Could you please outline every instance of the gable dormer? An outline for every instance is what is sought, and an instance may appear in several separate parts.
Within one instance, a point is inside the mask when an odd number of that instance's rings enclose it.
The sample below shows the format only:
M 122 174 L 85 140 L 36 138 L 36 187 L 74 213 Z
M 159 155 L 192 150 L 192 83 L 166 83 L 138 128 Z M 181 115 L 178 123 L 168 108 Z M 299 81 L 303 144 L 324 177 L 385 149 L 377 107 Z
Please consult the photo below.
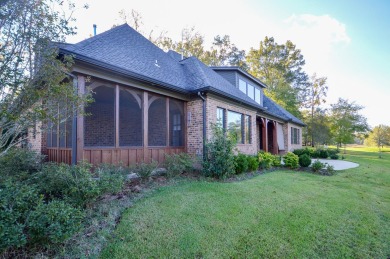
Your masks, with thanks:
M 234 86 L 244 93 L 250 98 L 263 107 L 264 97 L 263 89 L 267 86 L 258 79 L 238 67 L 231 67 L 225 66 L 227 67 L 211 67 L 214 71 L 224 78 Z

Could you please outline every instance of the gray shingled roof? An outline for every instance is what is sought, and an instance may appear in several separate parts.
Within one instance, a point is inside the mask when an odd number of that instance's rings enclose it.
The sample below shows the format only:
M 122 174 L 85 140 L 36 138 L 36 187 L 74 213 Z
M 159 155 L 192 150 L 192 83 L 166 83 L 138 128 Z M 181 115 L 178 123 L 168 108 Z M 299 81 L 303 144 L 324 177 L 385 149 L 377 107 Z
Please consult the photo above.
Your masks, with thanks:
M 293 115 L 277 104 L 269 98 L 268 97 L 264 95 L 263 103 L 264 107 L 267 107 L 267 113 L 271 113 L 270 114 L 280 118 L 283 118 L 284 120 L 293 122 L 300 125 L 305 126 L 305 124 L 300 120 Z
M 209 67 L 194 57 L 191 57 L 181 60 L 181 55 L 172 51 L 166 53 L 136 31 L 126 24 L 124 24 L 85 40 L 75 44 L 56 43 L 62 53 L 74 55 L 76 60 L 87 62 L 108 69 L 145 81 L 157 84 L 159 86 L 189 94 L 199 91 L 206 91 L 213 92 L 251 106 L 262 111 L 263 107 L 258 104 Z M 276 104 L 268 98 L 264 96 L 264 106 L 269 108 L 265 112 L 286 121 L 292 121 L 300 125 L 304 125 L 301 121 Z

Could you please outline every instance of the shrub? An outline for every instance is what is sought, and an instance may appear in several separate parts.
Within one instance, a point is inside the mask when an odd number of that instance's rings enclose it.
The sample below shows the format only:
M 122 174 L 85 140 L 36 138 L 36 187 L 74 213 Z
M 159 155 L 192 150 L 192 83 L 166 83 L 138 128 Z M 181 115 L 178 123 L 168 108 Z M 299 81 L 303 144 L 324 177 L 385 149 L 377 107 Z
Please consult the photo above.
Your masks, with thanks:
M 289 167 L 293 169 L 294 169 L 299 167 L 299 157 L 293 153 L 292 152 L 288 152 L 283 158 L 285 166 Z
M 212 130 L 213 134 L 212 138 L 206 145 L 205 158 L 203 162 L 203 175 L 208 176 L 220 178 L 224 178 L 235 173 L 235 166 L 234 162 L 235 158 L 234 153 L 235 141 L 229 136 L 225 136 L 223 129 L 215 125 L 212 125 Z
M 327 150 L 321 149 L 319 149 L 319 158 L 323 158 L 324 159 L 328 158 L 329 155 Z
M 258 154 L 258 159 L 260 168 L 264 169 L 268 169 L 272 167 L 275 161 L 275 158 L 271 153 L 267 152 L 260 151 Z
M 331 153 L 330 158 L 335 160 L 339 159 L 339 155 L 337 154 L 332 154 Z
M 303 155 L 299 156 L 299 165 L 302 167 L 306 167 L 310 166 L 311 162 L 312 162 L 310 157 L 306 154 L 301 154 Z
M 292 152 L 295 154 L 299 157 L 304 154 L 308 155 L 310 158 L 314 152 L 314 149 L 306 147 L 307 148 L 300 149 L 296 149 Z
M 82 212 L 78 209 L 74 208 L 68 204 L 62 201 L 52 201 L 47 204 L 41 203 L 33 210 L 29 216 L 27 225 L 29 237 L 31 242 L 46 245 L 53 243 L 59 243 L 64 241 L 80 230 L 83 217 Z
M 249 165 L 248 160 L 246 155 L 244 154 L 239 153 L 239 154 L 235 156 L 234 160 L 235 170 L 236 174 L 240 174 L 244 172 L 248 171 Z
M 95 200 L 100 194 L 98 182 L 95 178 L 94 180 L 90 171 L 91 165 L 87 163 L 81 163 L 71 166 L 64 164 L 56 165 L 58 164 L 49 163 L 44 165 L 41 172 L 36 174 L 34 180 L 39 187 L 41 193 L 45 194 L 46 199 L 49 200 L 55 198 L 62 199 L 76 206 L 85 206 Z
M 193 160 L 189 154 L 185 153 L 180 153 L 178 154 L 172 154 L 170 155 L 166 154 L 165 157 L 165 162 L 164 164 L 167 171 L 167 176 L 171 177 L 179 175 L 184 173 L 185 172 L 192 172 L 194 169 L 193 164 Z
M 314 150 L 311 155 L 312 158 L 320 158 L 320 151 L 318 150 Z
M 34 185 L 21 184 L 10 180 L 8 180 L 0 183 L 0 253 L 9 248 L 15 248 L 23 246 L 27 243 L 27 237 L 24 232 L 26 219 L 27 219 L 30 212 L 32 210 L 37 206 L 40 201 L 39 195 Z
M 326 167 L 326 171 L 328 175 L 334 175 L 335 173 L 335 171 L 334 166 L 328 164 Z
M 257 157 L 255 156 L 247 156 L 248 164 L 248 170 L 251 171 L 257 171 L 259 167 L 259 162 Z
M 274 155 L 274 160 L 273 158 L 272 166 L 276 167 L 280 167 L 281 165 L 281 163 L 282 157 L 277 155 Z
M 328 154 L 329 156 L 334 155 L 339 153 L 340 152 L 336 149 L 328 149 L 327 152 L 328 150 Z
M 0 173 L 1 171 L 0 177 L 6 178 L 7 177 L 14 177 L 20 180 L 20 177 L 25 178 L 22 173 L 30 173 L 38 171 L 41 169 L 41 165 L 44 159 L 44 156 L 36 152 L 32 151 L 22 148 L 12 148 L 6 153 L 0 157 Z
M 325 164 L 324 164 L 318 160 L 316 160 L 312 165 L 312 171 L 314 172 L 318 172 L 324 168 L 325 166 Z
M 136 173 L 140 176 L 142 180 L 148 180 L 152 175 L 153 171 L 157 169 L 158 167 L 158 162 L 153 160 L 151 161 L 153 162 L 147 163 L 144 162 L 136 164 L 134 169 L 135 173 Z
M 122 189 L 126 179 L 126 175 L 128 174 L 128 170 L 125 168 L 121 166 L 117 166 L 110 164 L 101 164 L 95 169 L 95 173 L 98 178 L 98 182 L 97 180 L 99 192 L 101 194 L 109 193 L 114 194 L 120 192 Z

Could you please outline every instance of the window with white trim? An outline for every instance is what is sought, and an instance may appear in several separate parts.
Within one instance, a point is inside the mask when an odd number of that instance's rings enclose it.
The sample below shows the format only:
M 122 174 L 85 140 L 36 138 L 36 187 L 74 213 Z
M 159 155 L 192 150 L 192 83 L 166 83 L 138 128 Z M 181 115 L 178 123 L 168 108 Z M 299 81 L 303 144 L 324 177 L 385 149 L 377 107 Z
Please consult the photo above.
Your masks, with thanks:
M 291 128 L 291 144 L 300 144 L 300 129 L 292 127 Z

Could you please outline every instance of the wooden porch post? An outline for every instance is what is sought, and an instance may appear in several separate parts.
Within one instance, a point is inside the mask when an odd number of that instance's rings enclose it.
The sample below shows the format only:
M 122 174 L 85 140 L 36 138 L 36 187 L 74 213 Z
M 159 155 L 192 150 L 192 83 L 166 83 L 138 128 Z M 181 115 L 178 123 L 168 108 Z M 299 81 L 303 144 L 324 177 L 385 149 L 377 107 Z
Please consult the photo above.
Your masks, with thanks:
M 148 155 L 148 110 L 149 104 L 148 106 L 149 101 L 148 98 L 148 94 L 145 90 L 143 93 L 143 158 L 144 162 L 149 162 Z
M 261 118 L 263 126 L 262 127 L 263 135 L 262 133 L 263 143 L 263 150 L 266 152 L 268 152 L 268 138 L 267 134 L 268 134 L 267 130 L 267 126 L 268 120 L 265 118 Z
M 278 154 L 279 153 L 277 140 L 277 122 L 275 121 L 273 121 L 273 150 L 274 154 Z
M 84 145 L 84 120 L 83 116 L 79 114 L 79 116 L 77 118 L 77 161 L 82 161 L 84 157 L 83 153 Z M 79 96 L 81 96 L 85 94 L 85 80 L 84 76 L 78 76 L 78 92 Z

